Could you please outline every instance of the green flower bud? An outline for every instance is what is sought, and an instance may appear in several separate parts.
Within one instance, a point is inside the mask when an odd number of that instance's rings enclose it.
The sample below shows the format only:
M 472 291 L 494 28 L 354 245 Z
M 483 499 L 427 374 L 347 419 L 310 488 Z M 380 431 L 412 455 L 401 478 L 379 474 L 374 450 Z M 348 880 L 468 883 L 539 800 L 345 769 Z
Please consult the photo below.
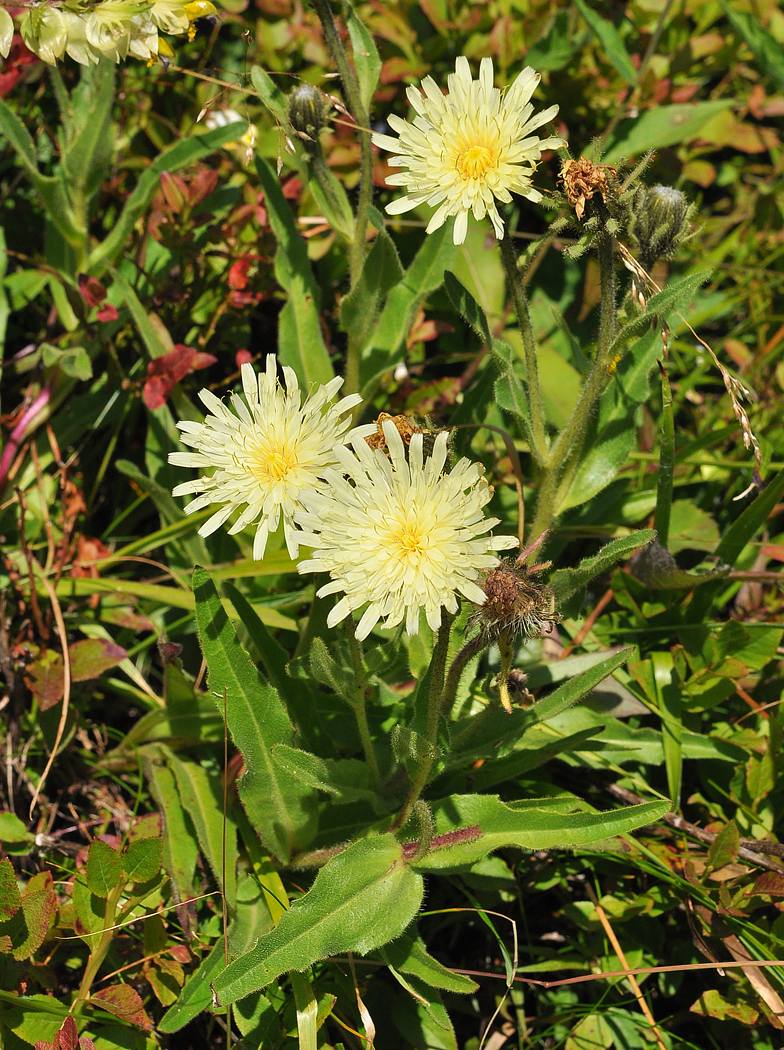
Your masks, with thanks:
M 680 190 L 662 185 L 658 185 L 648 189 L 642 198 L 638 211 L 634 218 L 632 230 L 639 243 L 642 262 L 649 269 L 657 259 L 671 257 L 688 232 L 691 211 L 687 198 Z
M 288 112 L 290 121 L 294 130 L 316 140 L 320 131 L 326 124 L 327 108 L 321 90 L 309 84 L 302 84 L 289 95 L 288 106 Z

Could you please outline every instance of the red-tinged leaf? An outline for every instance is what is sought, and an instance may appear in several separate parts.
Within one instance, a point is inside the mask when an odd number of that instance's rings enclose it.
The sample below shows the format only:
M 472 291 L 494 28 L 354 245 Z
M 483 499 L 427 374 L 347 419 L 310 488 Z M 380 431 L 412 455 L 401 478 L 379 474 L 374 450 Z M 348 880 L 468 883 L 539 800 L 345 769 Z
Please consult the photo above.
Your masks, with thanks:
M 191 366 L 191 370 L 194 371 L 209 367 L 217 362 L 217 358 L 213 355 L 205 352 L 196 352 L 194 355 Z
M 12 917 L 0 924 L 0 938 L 9 938 L 11 942 L 10 954 L 18 961 L 30 958 L 40 947 L 45 938 L 56 907 L 56 901 L 51 873 L 46 870 L 31 878 L 21 897 L 20 906 Z
M 59 1050 L 78 1050 L 79 1044 L 78 1032 L 75 1020 L 70 1014 L 64 1021 L 59 1032 L 55 1035 L 54 1046 Z
M 117 308 L 112 303 L 107 303 L 96 313 L 96 319 L 101 322 L 109 322 L 117 320 L 119 316 Z
M 188 194 L 188 188 L 186 183 L 180 176 L 164 171 L 161 175 L 161 187 L 164 198 L 169 208 L 174 214 L 178 214 L 184 208 Z
M 130 985 L 118 985 L 96 991 L 90 998 L 91 1003 L 122 1019 L 147 1031 L 152 1030 L 152 1024 L 144 1009 L 141 997 Z
M 298 200 L 302 191 L 302 184 L 300 179 L 296 176 L 292 176 L 281 187 L 284 198 L 291 200 Z
M 173 350 L 148 363 L 147 368 L 148 377 L 143 390 L 143 398 L 148 409 L 153 411 L 163 406 L 170 395 L 175 383 L 179 382 L 191 369 L 196 353 L 195 349 L 181 344 L 175 344 Z
M 7 59 L 3 63 L 3 67 L 0 73 L 0 98 L 5 98 L 14 88 L 24 75 L 24 67 L 39 62 L 38 56 L 28 49 L 22 40 L 21 35 L 15 32 L 11 49 Z
M 63 698 L 64 692 L 65 675 L 62 655 L 54 650 L 46 650 L 34 661 L 28 665 L 25 674 L 25 683 L 32 693 L 40 710 L 44 711 L 54 706 Z
M 784 561 L 784 545 L 778 544 L 769 544 L 762 546 L 761 553 L 777 561 Z
M 427 64 L 412 62 L 409 59 L 397 56 L 388 59 L 383 62 L 380 74 L 380 84 L 392 84 L 397 83 L 407 78 L 418 80 L 430 69 Z
M 143 614 L 138 613 L 129 606 L 121 606 L 101 610 L 101 620 L 137 632 L 151 631 L 155 629 L 151 620 Z
M 17 884 L 13 866 L 8 858 L 3 858 L 0 862 L 0 922 L 9 919 L 16 913 L 21 905 L 21 895 Z M 10 944 L 6 950 L 10 950 Z M 0 951 L 4 950 L 0 946 Z
M 78 275 L 78 283 L 79 291 L 82 297 L 87 304 L 92 307 L 99 306 L 106 299 L 107 292 L 103 285 L 95 278 L 83 273 Z
M 84 681 L 100 677 L 101 674 L 122 662 L 129 655 L 125 649 L 113 642 L 103 639 L 84 639 L 69 645 L 69 655 L 71 663 L 71 677 L 73 681 Z
M 175 960 L 181 964 L 186 964 L 190 962 L 191 958 L 191 953 L 187 946 L 175 944 L 169 949 L 169 953 Z
M 250 364 L 252 361 L 252 354 L 246 349 L 241 349 L 236 352 L 235 360 L 237 368 L 241 368 L 242 364 Z
M 233 263 L 229 270 L 227 280 L 229 287 L 235 290 L 243 290 L 247 286 L 248 280 L 248 274 L 252 261 L 249 257 L 237 260 Z
M 173 379 L 169 377 L 155 376 L 146 381 L 143 390 L 143 399 L 147 408 L 152 412 L 164 406 L 175 384 Z
M 759 876 L 756 880 L 751 891 L 747 891 L 748 895 L 764 895 L 780 897 L 784 897 L 784 876 L 776 872 L 768 871 Z
M 219 178 L 219 172 L 213 169 L 201 168 L 194 176 L 191 180 L 188 189 L 188 196 L 190 205 L 194 207 L 202 203 L 214 191 L 218 184 Z
M 0 934 L 0 954 L 7 954 L 11 952 L 13 945 L 13 943 L 10 936 L 6 934 Z

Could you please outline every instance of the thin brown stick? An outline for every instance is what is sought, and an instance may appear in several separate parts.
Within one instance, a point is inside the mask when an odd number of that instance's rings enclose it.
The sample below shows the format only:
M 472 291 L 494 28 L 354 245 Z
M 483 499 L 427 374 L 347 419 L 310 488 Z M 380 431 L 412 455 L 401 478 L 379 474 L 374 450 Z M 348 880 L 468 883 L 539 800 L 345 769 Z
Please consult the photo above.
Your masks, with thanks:
M 586 883 L 586 890 L 604 930 L 619 960 L 625 969 L 629 969 L 628 963 L 625 954 L 604 910 L 600 904 L 592 887 Z M 630 974 L 628 978 L 629 984 L 643 1014 L 648 1022 L 652 1033 L 660 1050 L 668 1050 L 657 1027 L 654 1017 L 634 975 Z
M 584 622 L 582 626 L 570 643 L 559 655 L 559 659 L 563 659 L 569 655 L 574 649 L 582 645 L 583 642 L 592 629 L 596 621 L 614 596 L 613 588 L 609 588 L 602 597 Z

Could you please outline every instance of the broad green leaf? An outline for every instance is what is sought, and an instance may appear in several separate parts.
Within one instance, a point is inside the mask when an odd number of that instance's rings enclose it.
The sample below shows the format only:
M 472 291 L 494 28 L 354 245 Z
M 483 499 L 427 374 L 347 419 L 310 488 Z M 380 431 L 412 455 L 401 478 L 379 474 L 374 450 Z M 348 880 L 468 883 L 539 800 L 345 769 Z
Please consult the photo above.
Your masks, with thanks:
M 119 852 L 101 840 L 97 839 L 91 843 L 88 853 L 86 872 L 87 885 L 91 893 L 103 898 L 108 897 L 110 892 L 116 887 L 122 876 L 123 870 L 122 858 Z
M 625 663 L 633 652 L 633 647 L 626 647 L 604 660 L 585 670 L 575 677 L 564 683 L 537 703 L 527 714 L 532 721 L 543 722 L 558 715 L 584 697 L 606 678 Z
M 626 461 L 635 441 L 635 419 L 638 408 L 648 397 L 648 378 L 657 358 L 661 353 L 661 344 L 658 332 L 651 330 L 637 341 L 622 359 L 600 401 L 598 414 L 589 434 L 582 460 L 559 512 L 581 505 L 603 490 L 614 479 Z
M 291 971 L 303 971 L 319 959 L 352 951 L 365 954 L 400 935 L 413 918 L 420 906 L 423 892 L 422 879 L 403 861 L 403 847 L 390 834 L 355 842 L 328 862 L 319 872 L 311 889 L 291 906 L 271 933 L 262 938 L 251 952 L 233 962 L 212 982 L 218 1000 L 223 1006 L 264 987 L 281 974 Z
M 455 308 L 472 328 L 484 345 L 488 347 L 493 347 L 493 339 L 487 319 L 484 311 L 472 294 L 458 279 L 452 271 L 446 270 L 444 274 L 444 286 Z
M 0 813 L 0 842 L 22 842 L 28 840 L 32 841 L 33 836 L 28 833 L 25 825 L 16 815 L 10 812 Z
M 162 842 L 159 837 L 141 839 L 130 843 L 123 857 L 123 868 L 129 880 L 134 883 L 145 883 L 154 878 L 160 870 L 162 861 Z M 227 844 L 227 870 L 232 861 L 231 852 Z
M 250 819 L 265 845 L 276 856 L 287 862 L 293 849 L 307 845 L 312 831 L 315 798 L 309 790 L 295 779 L 282 774 L 272 761 L 271 748 L 276 744 L 294 745 L 293 728 L 275 689 L 262 679 L 247 653 L 240 644 L 224 610 L 214 584 L 205 570 L 197 567 L 194 573 L 194 589 L 198 632 L 209 671 L 209 685 L 222 711 L 224 688 L 227 696 L 228 723 L 232 737 L 244 756 L 246 768 L 238 783 L 240 796 Z
M 21 904 L 21 895 L 16 880 L 14 869 L 9 858 L 5 857 L 0 860 L 0 922 L 8 919 L 17 911 Z
M 737 824 L 732 819 L 717 835 L 708 850 L 707 861 L 708 866 L 713 869 L 718 869 L 736 860 L 740 841 L 740 836 Z
M 16 152 L 17 156 L 45 206 L 49 219 L 58 229 L 68 244 L 77 249 L 83 248 L 87 234 L 86 228 L 77 218 L 66 190 L 66 185 L 62 177 L 42 175 L 38 168 L 34 143 L 23 123 L 1 98 L 0 100 L 0 134 L 4 135 Z
M 719 0 L 720 5 L 730 23 L 752 51 L 760 69 L 772 79 L 780 91 L 784 91 L 784 67 L 782 63 L 782 50 L 780 42 L 764 28 L 757 13 L 739 11 L 727 0 Z
M 108 59 L 102 59 L 95 65 L 82 68 L 80 82 L 71 94 L 72 116 L 66 125 L 68 132 L 68 141 L 61 154 L 63 170 L 69 183 L 88 198 L 93 194 L 106 174 L 113 150 L 113 140 L 111 124 L 111 112 L 114 99 L 114 63 Z
M 603 18 L 589 6 L 585 0 L 574 0 L 575 4 L 600 44 L 606 56 L 618 72 L 630 85 L 636 81 L 637 74 L 618 30 L 612 22 Z
M 636 551 L 650 543 L 656 536 L 655 530 L 645 529 L 612 541 L 606 545 L 594 556 L 584 559 L 577 568 L 557 570 L 547 582 L 558 603 L 563 603 L 597 576 L 615 567 L 619 561 L 629 557 Z
M 0 923 L 0 944 L 4 945 L 4 951 L 10 952 L 11 957 L 18 961 L 29 959 L 41 946 L 48 932 L 50 923 L 56 909 L 56 899 L 51 872 L 43 871 L 32 877 L 29 881 L 12 916 Z M 15 904 L 18 896 L 11 890 L 11 904 Z M 10 949 L 8 945 L 9 939 L 11 943 Z
M 91 947 L 97 943 L 97 938 L 106 926 L 105 914 L 106 910 L 106 900 L 91 892 L 86 883 L 82 878 L 77 877 L 73 890 L 73 900 L 75 916 L 74 931 L 76 935 L 80 937 Z
M 202 960 L 198 968 L 188 979 L 177 1002 L 167 1011 L 157 1027 L 160 1032 L 167 1034 L 177 1032 L 203 1011 L 211 1008 L 213 1002 L 211 988 L 212 980 L 225 968 L 224 953 L 224 940 L 221 935 L 207 956 Z
M 781 470 L 766 486 L 731 525 L 722 538 L 715 552 L 716 558 L 730 565 L 735 564 L 743 549 L 767 520 L 773 509 L 784 494 L 784 470 Z
M 494 362 L 497 366 L 500 374 L 495 383 L 494 389 L 496 401 L 501 408 L 517 417 L 524 428 L 528 426 L 530 419 L 530 413 L 527 396 L 522 384 L 515 371 L 514 363 L 516 356 L 511 347 L 501 340 L 493 339 L 490 345 Z
M 193 882 L 198 853 L 195 831 L 180 798 L 173 772 L 165 763 L 160 750 L 153 745 L 140 750 L 151 793 L 163 816 L 163 841 L 162 863 L 171 880 L 175 902 L 179 903 L 194 896 Z
M 281 744 L 273 747 L 273 760 L 278 767 L 308 786 L 333 796 L 333 804 L 350 802 L 362 799 L 372 801 L 377 797 L 372 789 L 368 767 L 364 762 L 354 759 L 331 760 L 321 758 L 308 752 Z
M 361 364 L 361 381 L 363 398 L 368 399 L 379 377 L 395 365 L 400 358 L 412 323 L 417 311 L 426 297 L 441 286 L 445 269 L 453 263 L 457 249 L 452 240 L 452 222 L 447 222 L 431 235 L 426 235 L 413 261 L 401 280 L 389 293 L 371 340 L 365 347 Z
M 380 956 L 399 972 L 416 976 L 430 986 L 462 994 L 470 994 L 477 990 L 478 986 L 474 981 L 463 975 L 455 973 L 436 960 L 411 936 L 404 934 L 380 949 Z
M 278 86 L 272 77 L 263 68 L 253 65 L 250 71 L 251 82 L 263 104 L 267 107 L 277 122 L 285 126 L 288 122 L 288 106 L 285 94 Z
M 712 117 L 733 104 L 733 100 L 728 98 L 694 103 L 683 103 L 654 107 L 642 113 L 639 117 L 621 122 L 611 145 L 603 159 L 603 163 L 614 163 L 624 157 L 630 157 L 647 151 L 688 142 L 698 137 L 701 130 Z
M 340 314 L 342 327 L 348 334 L 353 344 L 363 347 L 368 343 L 382 303 L 390 291 L 404 276 L 395 246 L 385 229 L 380 228 L 370 251 L 366 257 L 362 272 L 355 286 L 342 300 Z
M 129 197 L 111 233 L 91 253 L 88 263 L 90 272 L 98 277 L 107 263 L 113 263 L 121 253 L 127 240 L 160 184 L 160 175 L 164 172 L 174 172 L 210 154 L 228 142 L 239 138 L 247 127 L 243 120 L 181 140 L 160 153 L 143 174 Z
M 224 888 L 228 901 L 233 904 L 236 893 L 237 836 L 236 826 L 229 812 L 224 817 L 222 787 L 218 778 L 210 776 L 204 768 L 192 760 L 182 760 L 172 753 L 168 757 L 168 763 L 175 776 L 182 803 L 196 830 L 200 847 L 211 868 L 219 886 L 223 886 L 223 872 L 225 868 L 226 884 Z M 226 823 L 225 850 L 224 856 L 224 819 Z
M 431 852 L 411 865 L 419 872 L 451 871 L 473 864 L 491 852 L 504 846 L 513 846 L 529 850 L 581 847 L 600 840 L 629 832 L 640 826 L 657 821 L 669 808 L 669 803 L 656 801 L 600 813 L 588 812 L 560 812 L 546 800 L 529 800 L 507 804 L 492 795 L 451 796 L 430 804 L 435 821 L 435 836 L 453 836 L 454 845 Z
M 267 161 L 258 154 L 255 159 L 256 167 L 264 192 L 270 222 L 279 245 L 275 258 L 275 274 L 278 281 L 288 294 L 288 299 L 279 316 L 279 330 L 278 343 L 281 363 L 292 367 L 304 389 L 309 390 L 314 383 L 325 383 L 333 378 L 334 373 L 322 335 L 319 314 L 320 291 L 311 271 L 306 243 L 298 232 L 291 210 L 281 190 L 279 182 Z
M 351 40 L 354 64 L 359 85 L 361 101 L 366 113 L 369 113 L 381 70 L 381 61 L 372 36 L 357 14 L 350 0 L 344 0 L 344 8 L 349 35 Z
M 551 26 L 546 36 L 535 41 L 526 53 L 525 62 L 538 71 L 556 71 L 562 69 L 568 64 L 580 44 L 581 36 L 574 33 L 570 25 L 569 10 L 559 10 L 554 15 Z

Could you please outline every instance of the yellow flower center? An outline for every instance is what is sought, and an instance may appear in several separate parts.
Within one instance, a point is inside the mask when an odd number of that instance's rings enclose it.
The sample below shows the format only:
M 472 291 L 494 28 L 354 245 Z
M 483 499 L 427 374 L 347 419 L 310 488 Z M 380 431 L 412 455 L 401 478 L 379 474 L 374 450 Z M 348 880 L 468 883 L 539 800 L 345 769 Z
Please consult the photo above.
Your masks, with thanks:
M 392 535 L 393 540 L 397 547 L 396 553 L 401 560 L 406 559 L 411 556 L 418 557 L 423 554 L 422 535 L 420 528 L 417 524 L 409 524 L 402 526 L 399 530 L 395 530 Z
M 285 480 L 290 471 L 296 466 L 296 459 L 294 455 L 283 446 L 259 455 L 255 465 L 257 474 L 265 481 L 274 482 Z
M 474 144 L 461 151 L 457 159 L 456 166 L 458 171 L 464 180 L 482 178 L 487 168 L 494 164 L 495 159 L 492 151 L 486 145 Z

